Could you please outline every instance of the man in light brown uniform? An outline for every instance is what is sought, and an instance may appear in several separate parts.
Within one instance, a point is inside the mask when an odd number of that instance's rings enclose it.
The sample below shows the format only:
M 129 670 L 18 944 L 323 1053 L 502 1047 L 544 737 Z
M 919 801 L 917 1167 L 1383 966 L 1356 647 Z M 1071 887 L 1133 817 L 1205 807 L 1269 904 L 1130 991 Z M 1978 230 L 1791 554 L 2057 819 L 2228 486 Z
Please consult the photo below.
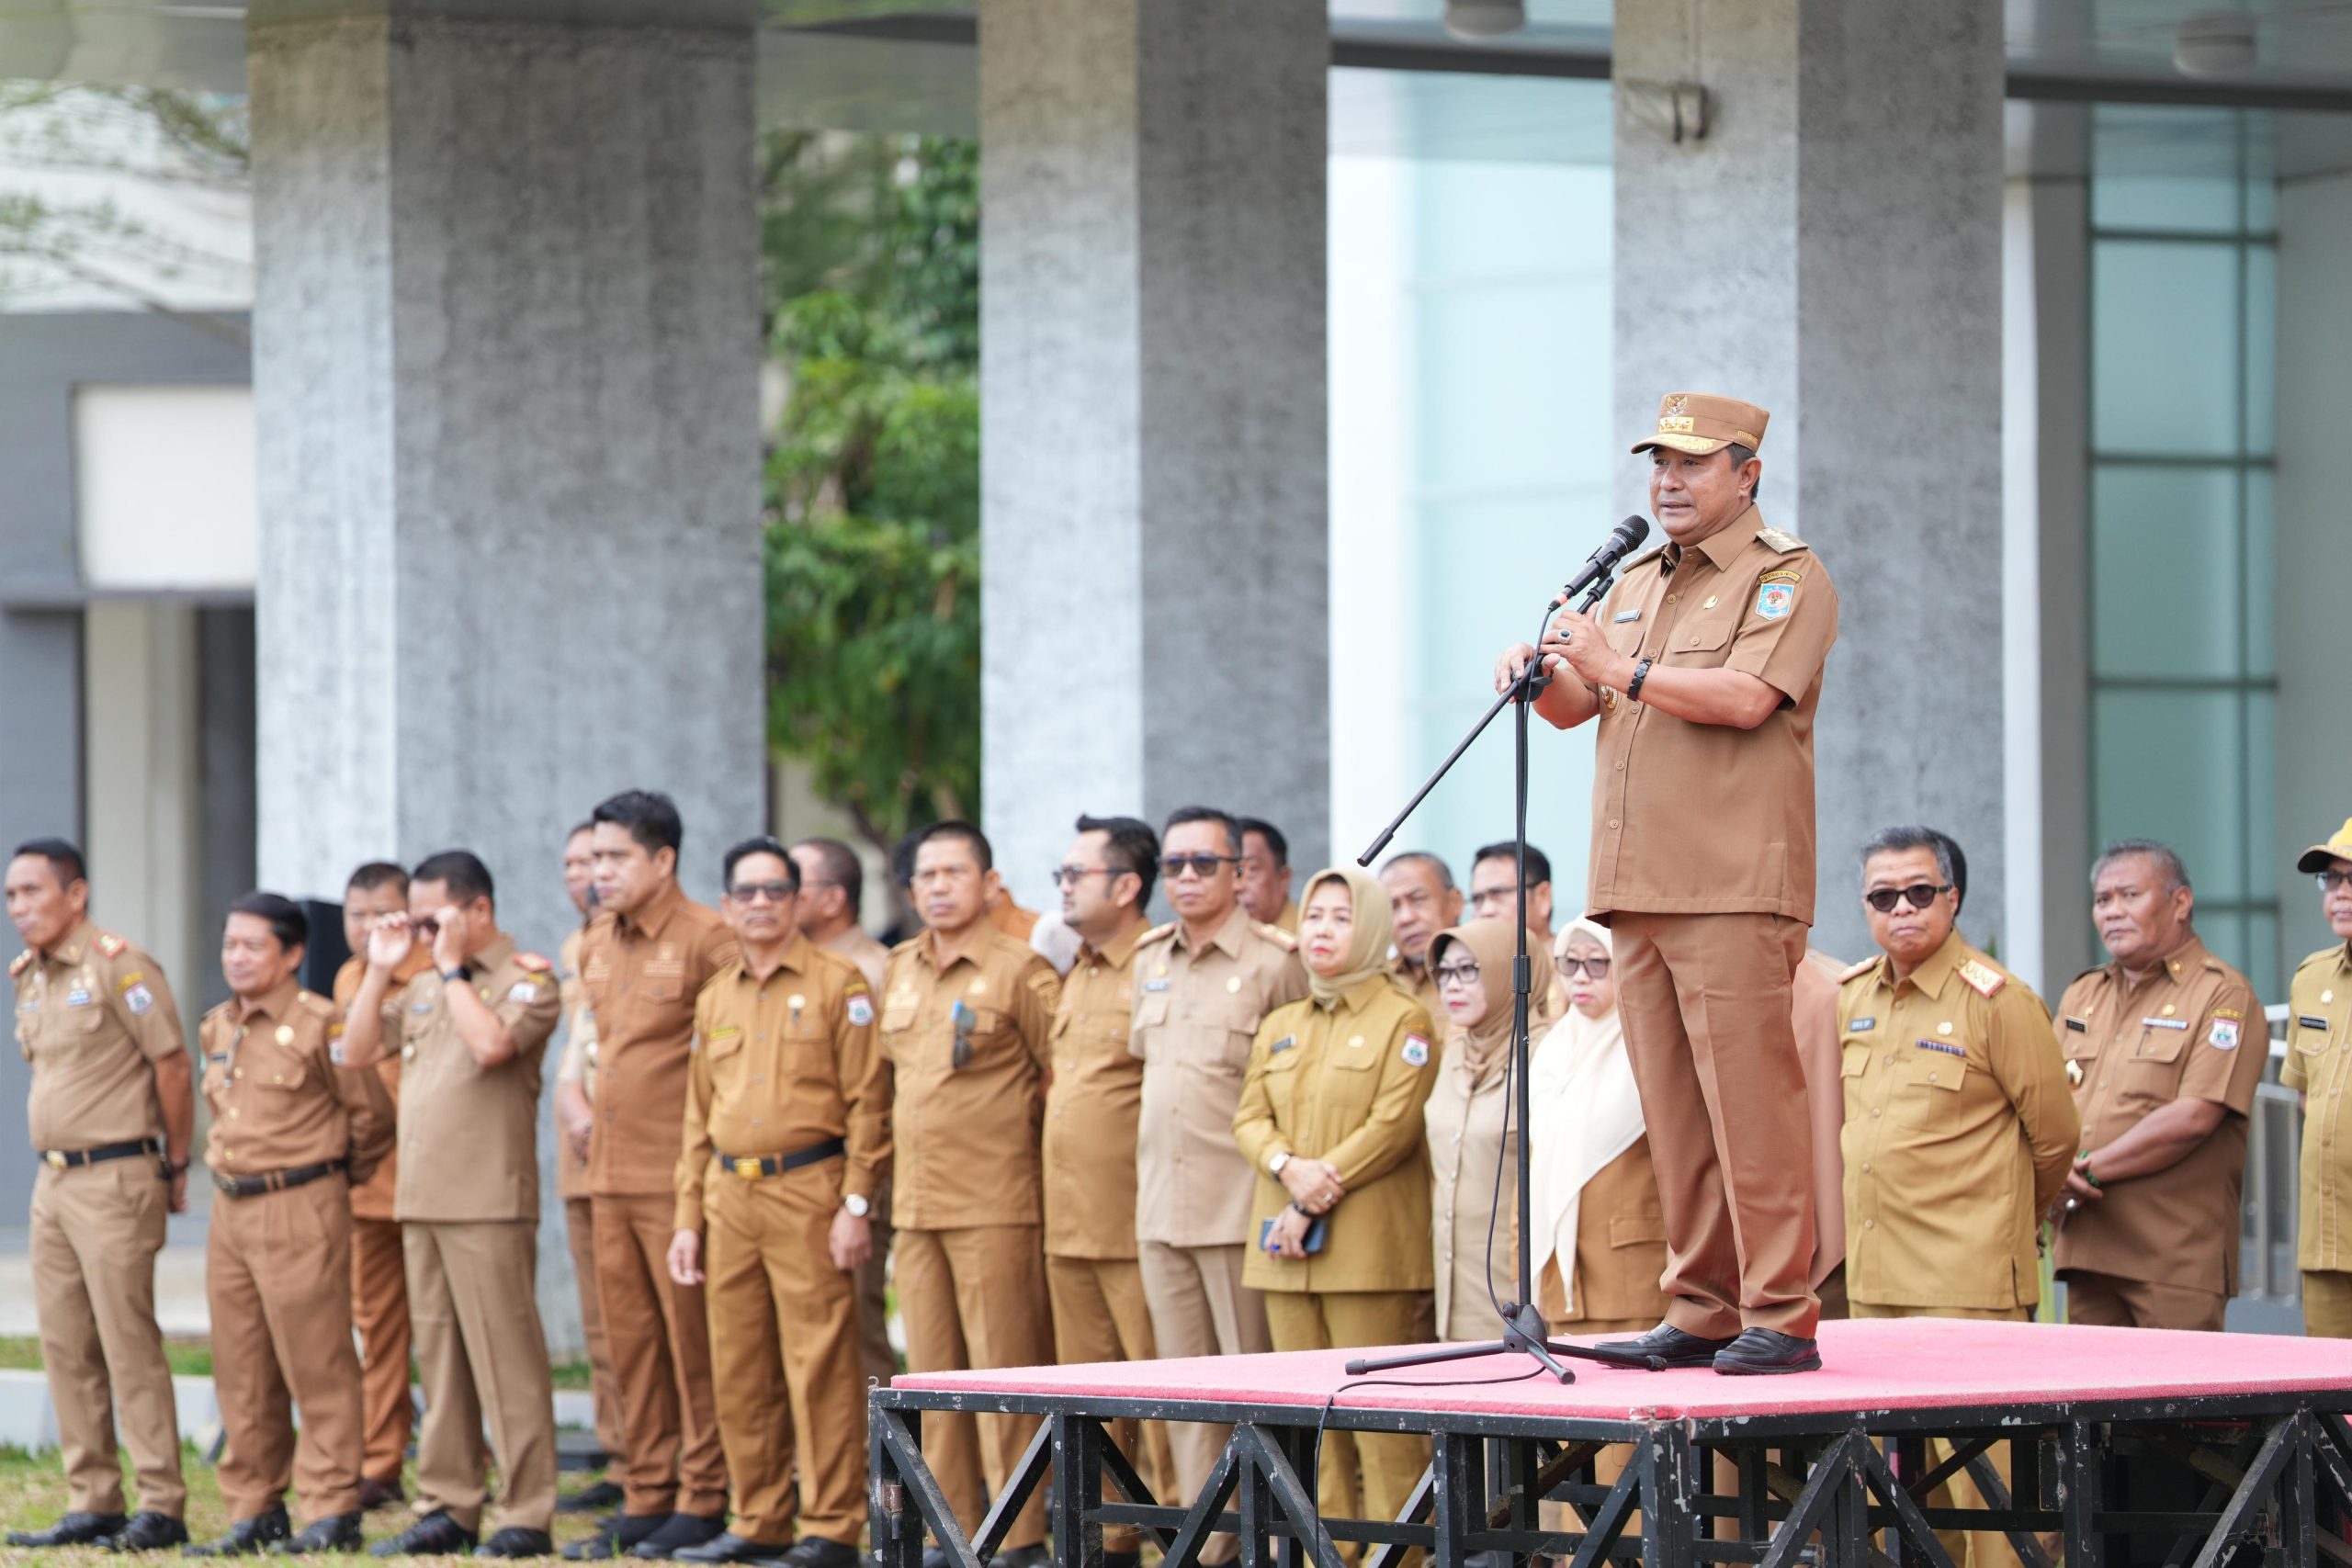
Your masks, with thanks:
M 1295 937 L 1250 920 L 1238 903 L 1239 834 L 1232 818 L 1216 809 L 1191 806 L 1170 814 L 1161 837 L 1162 884 L 1179 919 L 1145 933 L 1134 960 L 1135 1000 L 1128 1050 L 1144 1064 L 1137 1152 L 1136 1231 L 1138 1261 L 1158 1351 L 1167 1358 L 1266 1352 L 1272 1348 L 1262 1299 L 1243 1284 L 1255 1180 L 1231 1134 L 1254 1036 L 1265 1014 L 1308 993 Z M 1227 1439 L 1220 1427 L 1180 1422 L 1169 1437 L 1180 1490 L 1189 1498 L 1204 1485 Z M 1203 1554 L 1207 1562 L 1230 1562 L 1239 1543 L 1219 1537 Z
M 1650 502 L 1669 542 L 1630 563 L 1596 619 L 1566 607 L 1554 618 L 1541 653 L 1551 678 L 1535 711 L 1560 728 L 1599 720 L 1588 909 L 1613 930 L 1624 1032 L 1649 1132 L 1668 1235 L 1668 1321 L 1635 1344 L 1645 1354 L 1741 1375 L 1815 1369 L 1811 1126 L 1792 1021 L 1792 977 L 1804 953 L 1815 897 L 1814 720 L 1838 620 L 1837 591 L 1805 544 L 1765 524 L 1755 504 L 1766 411 L 1728 398 L 1674 392 L 1635 452 L 1651 452 Z M 1497 687 L 1505 690 L 1536 651 L 1520 644 L 1498 662 Z
M 492 874 L 472 852 L 454 849 L 427 857 L 413 873 L 409 911 L 380 919 L 368 939 L 366 976 L 355 997 L 345 1039 L 346 1061 L 367 1065 L 396 1050 L 404 1068 L 397 1213 L 404 1232 L 407 1280 L 426 1407 L 416 1471 L 419 1519 L 377 1554 L 469 1552 L 477 1546 L 486 1495 L 482 1432 L 486 1421 L 503 1481 L 493 1531 L 474 1555 L 504 1558 L 548 1555 L 557 1485 L 551 1380 L 536 1298 L 538 1173 L 537 1125 L 541 1059 L 560 1011 L 558 980 L 548 959 L 521 950 L 497 925 Z M 394 978 L 429 942 L 430 967 L 403 984 Z
M 10 1546 L 49 1549 L 108 1540 L 119 1550 L 152 1551 L 187 1540 L 175 1403 L 153 1304 L 153 1261 L 165 1238 L 166 1213 L 185 1212 L 187 1170 L 194 1119 L 191 1066 L 171 990 L 153 958 L 90 922 L 85 863 L 74 845 L 52 838 L 18 846 L 6 869 L 7 911 L 27 948 L 12 964 L 17 1042 L 32 1067 L 27 1124 L 40 1162 L 30 1209 L 31 1267 L 43 1361 L 57 1418 L 68 1512 L 49 1529 L 10 1533 Z M 140 1510 L 126 1521 L 116 1427 L 116 1410 L 136 1469 Z
M 1151 1359 L 1158 1354 L 1136 1249 L 1136 1145 L 1144 1067 L 1127 1050 L 1134 1003 L 1135 953 L 1149 922 L 1144 913 L 1158 873 L 1159 840 L 1148 824 L 1131 817 L 1079 818 L 1077 839 L 1056 873 L 1065 922 L 1081 940 L 1053 1021 L 1051 1074 L 1042 1145 L 1046 1262 L 1058 1359 L 1065 1364 Z M 1164 1427 L 1122 1420 L 1113 1434 L 1133 1462 L 1141 1450 L 1140 1472 L 1156 1495 L 1168 1496 L 1170 1461 Z M 1132 1527 L 1110 1527 L 1104 1532 L 1103 1560 L 1108 1568 L 1133 1568 L 1141 1538 Z
M 1862 849 L 1865 917 L 1883 954 L 1849 969 L 1836 1005 L 1843 1055 L 1845 1212 L 1850 1216 L 1847 1280 L 1851 1316 L 2030 1320 L 2038 1297 L 2041 1219 L 2065 1182 L 2080 1127 L 2045 1007 L 2030 989 L 1957 934 L 1958 898 L 1952 861 L 1939 836 L 1925 828 L 1895 827 L 1876 834 Z M 1939 1531 L 1948 1554 L 1976 1568 L 2013 1563 L 2016 1556 L 1997 1531 Z M 1983 1507 L 1982 1495 L 1964 1471 L 1933 1499 L 1937 1506 Z
M 854 1270 L 871 1250 L 870 1195 L 890 1158 L 889 1071 L 873 1046 L 874 995 L 854 964 L 816 947 L 796 926 L 799 872 L 781 843 L 763 837 L 735 845 L 723 859 L 724 908 L 742 954 L 705 987 L 697 1004 L 668 1269 L 680 1284 L 706 1286 L 720 1438 L 734 1486 L 734 1517 L 727 1533 L 673 1555 L 694 1563 L 781 1561 L 796 1568 L 850 1568 L 865 1516 L 865 1428 Z
M 2288 1052 L 2279 1082 L 2300 1094 L 2305 1112 L 2300 1171 L 2300 1230 L 2298 1245 L 2306 1332 L 2312 1337 L 2352 1337 L 2352 818 L 2329 841 L 2309 848 L 2298 861 L 2298 870 L 2315 878 L 2324 916 L 2337 941 L 2301 962 L 2290 985 Z
M 2058 1036 L 2082 1121 L 2081 1146 L 2060 1201 L 2054 1260 L 2073 1324 L 2219 1330 L 2237 1285 L 2241 1196 L 2250 1111 L 2267 1060 L 2266 1015 L 2245 977 L 2206 950 L 2192 930 L 2194 893 L 2176 852 L 2145 840 L 2111 845 L 2093 868 L 2094 917 L 2113 962 L 2077 976 L 2060 1001 Z
M 1436 935 L 1461 924 L 1465 897 L 1442 858 L 1425 851 L 1410 851 L 1393 855 L 1380 869 L 1379 877 L 1391 900 L 1396 953 L 1389 971 L 1432 1019 L 1446 1016 L 1438 986 L 1429 965 L 1429 952 Z
M 989 897 L 999 885 L 987 839 L 970 824 L 948 820 L 914 834 L 912 892 L 928 929 L 892 951 L 878 1029 L 881 1051 L 894 1066 L 896 1271 L 910 1371 L 933 1371 L 1042 1364 L 1053 1356 L 1042 1252 L 1039 1136 L 1051 1024 L 1060 982 L 1048 962 L 990 920 Z M 925 1419 L 925 1451 L 946 1498 L 967 1530 L 977 1529 L 988 1499 L 1006 1484 L 1035 1427 L 1035 1417 L 955 1415 Z M 1045 1561 L 1042 1502 L 1035 1493 L 1006 1535 L 1006 1568 L 1035 1568 Z
M 358 1492 L 364 1450 L 361 1380 L 351 1336 L 349 1181 L 365 1181 L 390 1147 L 391 1106 L 375 1072 L 341 1066 L 343 1018 L 334 1003 L 297 984 L 310 929 L 300 907 L 276 894 L 254 891 L 232 902 L 225 922 L 221 964 L 233 998 L 206 1014 L 200 1032 L 204 1092 L 212 1112 L 206 1158 L 218 1193 L 208 1231 L 207 1283 L 216 1387 L 227 1444 L 217 1474 L 232 1526 L 222 1538 L 187 1550 L 194 1557 L 354 1550 L 361 1541 Z M 289 1539 L 284 1493 L 296 1486 L 309 1522 Z M 288 1396 L 301 1416 L 298 1437 Z
M 398 1159 L 396 1145 L 366 1182 L 351 1186 L 353 1317 L 360 1346 L 366 1430 L 360 1502 L 364 1512 L 403 1501 L 401 1474 L 413 1429 L 413 1411 L 411 1382 L 412 1336 L 401 1227 L 393 1213 Z M 333 1000 L 347 1015 L 366 972 L 368 938 L 379 919 L 406 912 L 409 879 L 404 868 L 390 862 L 370 862 L 356 868 L 347 881 L 343 910 L 347 957 L 334 979 Z M 374 1063 L 397 1119 L 401 1061 L 392 1054 Z M 431 954 L 420 946 L 411 953 L 398 985 L 429 966 Z
M 1295 874 L 1288 861 L 1287 839 L 1274 824 L 1257 818 L 1236 817 L 1243 845 L 1239 896 L 1241 905 L 1253 921 L 1275 926 L 1295 936 L 1300 913 L 1292 893 Z
M 667 795 L 633 790 L 605 800 L 591 814 L 598 914 L 583 940 L 581 974 L 595 1021 L 597 1100 L 589 1156 L 597 1269 L 605 1334 L 623 1390 L 625 1509 L 607 1532 L 566 1549 L 566 1557 L 591 1558 L 635 1552 L 659 1556 L 716 1538 L 724 1529 L 728 1485 L 712 1394 L 706 1310 L 700 1288 L 678 1285 L 667 1269 L 695 996 L 711 976 L 737 958 L 736 938 L 718 912 L 685 898 L 675 879 L 684 825 Z

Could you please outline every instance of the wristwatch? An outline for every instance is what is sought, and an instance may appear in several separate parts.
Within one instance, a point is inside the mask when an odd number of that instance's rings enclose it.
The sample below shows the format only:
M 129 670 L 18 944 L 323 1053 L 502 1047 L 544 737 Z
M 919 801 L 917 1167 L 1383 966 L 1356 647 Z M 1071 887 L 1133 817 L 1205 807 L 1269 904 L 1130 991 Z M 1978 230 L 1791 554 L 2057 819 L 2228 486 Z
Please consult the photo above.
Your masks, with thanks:
M 464 984 L 470 978 L 468 965 L 460 964 L 452 968 L 440 971 L 440 977 L 447 984 Z
M 863 1219 L 869 1217 L 871 1207 L 869 1200 L 862 1194 L 852 1193 L 842 1196 L 842 1206 L 851 1216 Z
M 1271 1157 L 1268 1162 L 1269 1174 L 1278 1179 L 1292 1157 L 1289 1151 L 1279 1151 Z

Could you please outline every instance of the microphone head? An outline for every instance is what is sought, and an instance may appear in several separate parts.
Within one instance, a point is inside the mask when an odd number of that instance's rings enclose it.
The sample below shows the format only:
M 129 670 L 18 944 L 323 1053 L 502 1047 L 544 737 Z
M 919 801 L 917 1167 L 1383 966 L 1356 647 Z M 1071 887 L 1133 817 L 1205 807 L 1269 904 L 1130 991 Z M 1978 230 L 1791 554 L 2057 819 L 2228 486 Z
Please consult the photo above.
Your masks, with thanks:
M 1620 555 L 1630 552 L 1643 542 L 1650 533 L 1650 522 L 1641 514 L 1626 516 L 1613 530 L 1612 542 Z

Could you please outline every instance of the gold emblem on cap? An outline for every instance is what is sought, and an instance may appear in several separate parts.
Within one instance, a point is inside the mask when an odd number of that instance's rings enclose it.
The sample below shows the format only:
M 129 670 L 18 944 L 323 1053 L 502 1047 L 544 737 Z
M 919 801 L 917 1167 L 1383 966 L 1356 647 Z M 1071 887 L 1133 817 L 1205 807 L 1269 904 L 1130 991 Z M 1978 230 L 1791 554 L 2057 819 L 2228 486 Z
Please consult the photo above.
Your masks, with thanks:
M 291 1044 L 294 1039 L 294 1032 L 290 1025 L 281 1024 L 277 1029 L 274 1036 L 277 1043 L 282 1045 Z
M 1671 415 L 1681 415 L 1687 412 L 1687 397 L 1682 394 L 1671 394 L 1667 400 L 1665 412 Z

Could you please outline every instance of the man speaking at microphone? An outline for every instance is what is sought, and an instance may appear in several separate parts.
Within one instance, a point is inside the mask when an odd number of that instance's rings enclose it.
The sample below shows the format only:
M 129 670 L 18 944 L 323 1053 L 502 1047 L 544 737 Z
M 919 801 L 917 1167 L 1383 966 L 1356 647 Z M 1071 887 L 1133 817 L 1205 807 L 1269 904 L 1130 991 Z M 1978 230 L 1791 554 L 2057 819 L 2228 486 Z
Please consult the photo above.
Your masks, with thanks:
M 1806 1280 L 1814 1248 L 1809 1120 L 1791 1017 L 1791 979 L 1805 951 L 1815 899 L 1814 721 L 1839 609 L 1829 576 L 1803 542 L 1767 525 L 1756 506 L 1767 411 L 1729 398 L 1679 392 L 1663 399 L 1656 431 L 1632 449 L 1651 454 L 1650 504 L 1669 542 L 1631 562 L 1597 617 L 1562 609 L 1540 650 L 1551 679 L 1534 711 L 1562 729 L 1599 719 L 1588 908 L 1613 932 L 1623 1029 L 1649 1133 L 1668 1234 L 1667 1321 L 1648 1335 L 1612 1347 L 1739 1375 L 1817 1370 L 1817 1302 Z M 1537 652 L 1521 643 L 1498 661 L 1498 691 L 1507 688 Z

